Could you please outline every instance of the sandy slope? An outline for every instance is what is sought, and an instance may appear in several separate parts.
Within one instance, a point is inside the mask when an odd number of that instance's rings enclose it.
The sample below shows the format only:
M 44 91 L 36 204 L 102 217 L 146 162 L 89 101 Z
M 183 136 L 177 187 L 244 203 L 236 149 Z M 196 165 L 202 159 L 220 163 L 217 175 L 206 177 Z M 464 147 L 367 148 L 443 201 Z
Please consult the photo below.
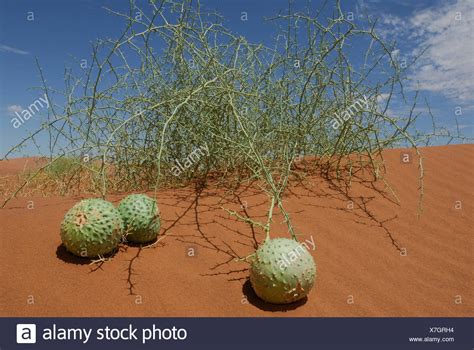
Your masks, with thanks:
M 22 171 L 29 170 L 33 169 L 40 165 L 44 162 L 44 159 L 37 157 L 32 157 L 28 158 L 15 158 L 7 160 L 0 160 L 0 176 L 11 175 L 17 174 Z
M 260 302 L 254 295 L 246 279 L 246 263 L 232 262 L 232 254 L 246 255 L 252 252 L 254 241 L 262 238 L 261 233 L 252 231 L 247 224 L 237 222 L 220 207 L 243 211 L 239 200 L 253 219 L 266 214 L 266 196 L 242 188 L 236 197 L 211 188 L 198 195 L 192 188 L 160 192 L 159 200 L 163 218 L 163 233 L 170 235 L 154 248 L 123 247 L 115 257 L 98 268 L 71 256 L 60 246 L 59 225 L 65 213 L 80 198 L 20 198 L 10 202 L 7 208 L 0 210 L 1 252 L 0 316 L 307 316 L 474 316 L 473 247 L 473 233 L 474 145 L 454 146 L 425 148 L 425 181 L 424 212 L 417 218 L 418 192 L 417 163 L 405 164 L 400 163 L 400 149 L 385 152 L 389 179 L 401 201 L 401 205 L 372 189 L 370 183 L 355 182 L 348 196 L 321 178 L 315 177 L 304 186 L 296 186 L 284 200 L 296 226 L 306 240 L 312 236 L 317 246 L 313 254 L 318 267 L 317 282 L 308 299 L 296 305 L 277 307 Z M 196 249 L 196 257 L 187 256 L 190 248 Z M 274 232 L 285 232 L 284 227 L 277 224 Z M 26 209 L 28 201 L 33 201 L 34 209 Z M 0 174 L 4 173 L 6 165 L 1 163 Z M 121 198 L 113 195 L 110 200 L 118 202 Z M 277 216 L 274 221 L 282 222 L 281 216 Z

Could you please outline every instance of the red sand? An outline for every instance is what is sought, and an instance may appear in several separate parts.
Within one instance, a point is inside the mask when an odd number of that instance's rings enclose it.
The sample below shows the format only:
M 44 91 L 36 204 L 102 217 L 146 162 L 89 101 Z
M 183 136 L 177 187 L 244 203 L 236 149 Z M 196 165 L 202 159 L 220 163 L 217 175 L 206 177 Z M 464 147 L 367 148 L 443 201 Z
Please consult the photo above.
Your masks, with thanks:
M 34 169 L 40 164 L 45 161 L 41 158 L 37 157 L 32 157 L 28 158 L 18 158 L 0 161 L 0 176 L 10 175 L 17 174 L 22 171 Z
M 389 180 L 401 201 L 400 205 L 370 188 L 370 183 L 354 183 L 349 197 L 322 178 L 311 178 L 307 185 L 294 187 L 284 201 L 298 231 L 304 233 L 303 238 L 313 237 L 317 247 L 312 253 L 317 264 L 317 282 L 307 299 L 295 305 L 277 306 L 263 303 L 257 299 L 246 281 L 246 264 L 232 261 L 232 251 L 244 257 L 253 251 L 254 238 L 251 228 L 229 216 L 220 206 L 243 212 L 238 202 L 247 203 L 247 213 L 255 220 L 265 214 L 267 206 L 266 197 L 252 191 L 241 189 L 238 196 L 224 195 L 223 191 L 209 188 L 199 195 L 191 189 L 168 190 L 158 194 L 163 221 L 162 233 L 169 235 L 155 248 L 124 247 L 111 260 L 98 267 L 68 254 L 60 245 L 59 226 L 64 214 L 79 198 L 18 198 L 9 203 L 7 208 L 0 210 L 2 278 L 0 294 L 0 316 L 374 316 L 474 316 L 473 259 L 473 228 L 474 145 L 422 148 L 425 159 L 425 180 L 424 213 L 417 219 L 418 191 L 418 163 L 400 164 L 400 150 L 385 151 Z M 276 216 L 274 232 L 285 232 L 281 216 Z M 13 167 L 0 161 L 0 175 Z M 196 248 L 195 258 L 185 255 L 189 248 Z M 121 196 L 110 196 L 111 201 L 118 202 Z M 33 201 L 34 209 L 27 209 L 28 201 Z M 256 238 L 260 241 L 263 235 L 256 229 Z

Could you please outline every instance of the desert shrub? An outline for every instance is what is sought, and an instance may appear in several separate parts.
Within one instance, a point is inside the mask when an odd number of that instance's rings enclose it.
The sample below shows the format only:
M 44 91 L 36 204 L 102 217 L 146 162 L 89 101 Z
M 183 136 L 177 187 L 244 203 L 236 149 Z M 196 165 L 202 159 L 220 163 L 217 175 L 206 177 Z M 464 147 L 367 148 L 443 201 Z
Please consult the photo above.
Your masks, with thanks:
M 46 171 L 63 183 L 64 191 L 81 183 L 77 177 L 89 178 L 91 188 L 104 196 L 107 192 L 157 190 L 165 186 L 182 186 L 192 181 L 224 180 L 221 183 L 257 181 L 270 198 L 267 233 L 274 206 L 282 211 L 292 233 L 291 222 L 280 198 L 294 172 L 294 158 L 311 156 L 314 167 L 351 175 L 353 166 L 370 169 L 376 179 L 383 176 L 382 149 L 402 145 L 417 148 L 420 142 L 427 143 L 432 135 L 419 133 L 415 128 L 418 115 L 412 111 L 406 115 L 390 115 L 392 96 L 403 96 L 403 84 L 410 66 L 402 68 L 392 55 L 395 43 L 385 43 L 376 33 L 375 22 L 368 19 L 362 27 L 344 18 L 339 1 L 333 3 L 333 18 L 319 18 L 310 11 L 281 14 L 269 19 L 275 30 L 275 40 L 271 46 L 251 42 L 225 28 L 223 17 L 203 11 L 200 2 L 163 0 L 152 1 L 140 8 L 131 1 L 129 13 L 110 12 L 124 20 L 125 29 L 117 39 L 100 40 L 93 48 L 91 64 L 84 76 L 75 76 L 71 70 L 66 75 L 62 104 L 52 102 L 48 122 L 36 133 L 21 142 L 12 152 L 28 142 L 34 142 L 37 134 L 47 132 L 54 141 L 49 154 L 55 163 Z M 176 176 L 173 172 L 175 166 L 205 144 L 209 151 Z M 95 167 L 80 165 L 70 159 L 82 159 L 86 155 Z M 336 125 L 334 117 L 349 110 L 353 113 Z M 55 90 L 44 84 L 45 92 L 52 101 Z M 419 157 L 420 193 L 422 189 L 423 166 Z M 381 93 L 389 97 L 382 106 L 377 100 Z M 356 55 L 363 58 L 360 64 L 351 63 Z M 78 181 L 66 182 L 71 171 Z M 138 11 L 144 15 L 140 18 L 133 15 Z M 347 155 L 357 156 L 348 162 Z M 411 103 L 416 106 L 418 94 Z

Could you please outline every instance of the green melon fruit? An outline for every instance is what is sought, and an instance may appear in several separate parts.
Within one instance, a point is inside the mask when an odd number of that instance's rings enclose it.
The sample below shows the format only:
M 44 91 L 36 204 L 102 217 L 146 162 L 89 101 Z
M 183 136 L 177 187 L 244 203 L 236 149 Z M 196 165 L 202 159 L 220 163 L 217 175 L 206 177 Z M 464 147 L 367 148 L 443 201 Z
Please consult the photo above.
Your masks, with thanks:
M 256 294 L 262 299 L 267 302 L 277 304 L 285 304 L 297 301 L 305 297 L 313 286 L 316 274 L 316 266 L 311 255 L 303 244 L 291 239 L 281 238 L 275 238 L 264 242 L 257 250 L 251 263 L 250 272 L 250 282 Z
M 156 201 L 144 194 L 132 194 L 123 199 L 118 206 L 118 210 L 122 217 L 124 223 L 126 238 L 128 241 L 136 243 L 145 243 L 154 240 L 158 235 L 160 228 L 160 220 L 158 207 Z
M 123 225 L 122 220 L 119 213 L 111 203 L 101 199 L 85 199 L 74 205 L 67 213 L 61 225 L 60 233 L 63 244 L 68 251 L 78 256 L 92 258 L 105 255 L 111 252 L 116 248 L 122 237 Z

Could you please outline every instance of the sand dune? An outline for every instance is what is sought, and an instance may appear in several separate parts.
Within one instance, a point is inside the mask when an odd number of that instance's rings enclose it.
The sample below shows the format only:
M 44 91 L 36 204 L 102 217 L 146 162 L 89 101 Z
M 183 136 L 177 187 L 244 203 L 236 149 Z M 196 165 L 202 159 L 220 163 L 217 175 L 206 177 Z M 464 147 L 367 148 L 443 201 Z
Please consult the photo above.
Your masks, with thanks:
M 5 160 L 0 160 L 0 176 L 11 175 L 17 174 L 23 171 L 33 169 L 44 162 L 44 158 L 36 157 L 31 157 L 27 158 L 16 158 Z
M 161 191 L 158 197 L 163 220 L 162 234 L 169 235 L 153 248 L 125 247 L 109 261 L 99 266 L 71 256 L 60 246 L 59 225 L 65 213 L 79 198 L 19 198 L 11 201 L 5 209 L 0 210 L 2 277 L 0 300 L 0 316 L 351 316 L 474 316 L 473 192 L 474 186 L 474 144 L 423 148 L 425 177 L 423 212 L 418 216 L 418 165 L 416 161 L 406 164 L 401 163 L 399 154 L 405 150 L 389 150 L 384 153 L 388 171 L 387 179 L 397 194 L 400 204 L 390 195 L 374 190 L 369 182 L 354 181 L 348 194 L 342 191 L 327 179 L 315 176 L 304 183 L 293 187 L 284 200 L 295 226 L 304 239 L 312 236 L 317 246 L 312 253 L 317 264 L 317 281 L 307 300 L 294 305 L 275 306 L 261 302 L 253 293 L 247 281 L 247 264 L 233 261 L 233 255 L 245 256 L 251 253 L 256 241 L 261 241 L 263 234 L 228 215 L 220 206 L 239 211 L 255 219 L 265 215 L 267 202 L 265 196 L 251 189 L 242 188 L 234 195 L 209 187 L 199 194 L 192 188 Z M 286 231 L 280 214 L 275 217 L 274 235 L 283 235 Z M 8 173 L 13 167 L 1 162 L 0 174 Z M 109 196 L 116 204 L 123 196 Z M 27 209 L 28 202 L 33 200 L 34 209 Z M 193 248 L 196 253 L 194 257 L 186 256 Z

